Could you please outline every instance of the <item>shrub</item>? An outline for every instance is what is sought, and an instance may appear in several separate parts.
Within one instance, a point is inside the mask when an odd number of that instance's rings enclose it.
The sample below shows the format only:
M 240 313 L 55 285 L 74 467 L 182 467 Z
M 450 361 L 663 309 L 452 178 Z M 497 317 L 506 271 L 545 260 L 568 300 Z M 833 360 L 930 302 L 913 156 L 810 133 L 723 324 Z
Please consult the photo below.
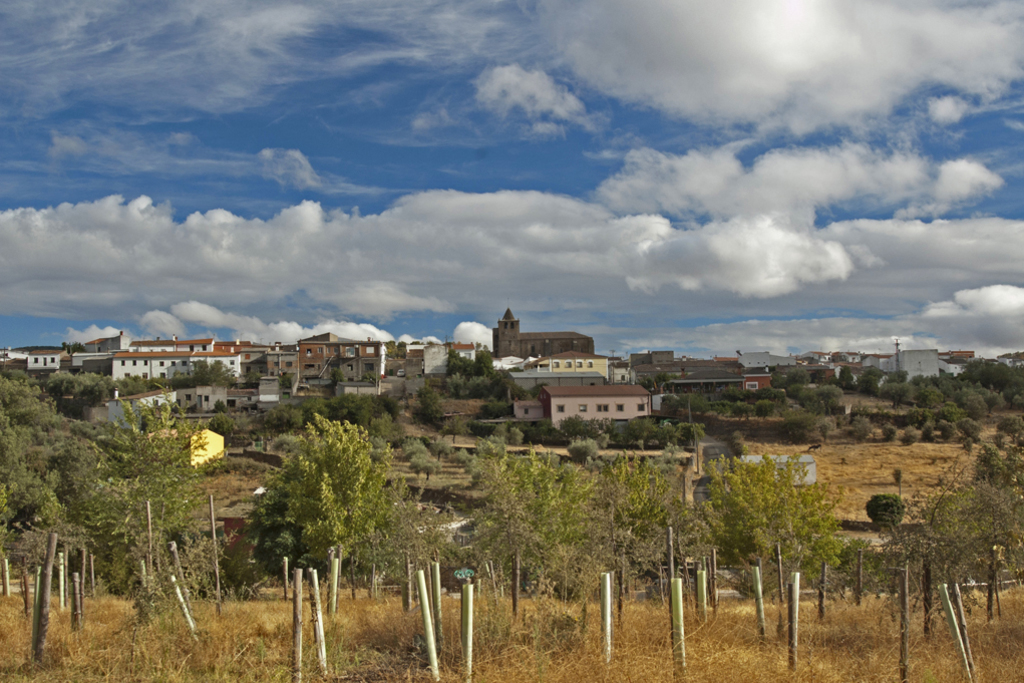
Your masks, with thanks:
M 453 451 L 453 447 L 449 442 L 442 439 L 442 440 L 432 442 L 429 447 L 430 452 L 439 460 L 450 457 Z
M 477 440 L 477 455 L 481 457 L 500 457 L 506 454 L 506 444 L 503 438 L 495 436 Z
M 976 442 L 979 440 L 983 426 L 976 420 L 970 418 L 966 418 L 956 422 L 956 428 L 964 439 L 970 439 Z
M 489 401 L 480 408 L 480 415 L 481 419 L 499 419 L 511 415 L 513 411 L 511 404 L 501 401 Z
M 773 415 L 775 411 L 775 405 L 772 400 L 763 399 L 757 401 L 754 406 L 754 412 L 757 417 L 762 419 L 767 418 Z
M 427 448 L 419 438 L 406 438 L 402 445 L 403 456 L 410 461 L 417 457 L 429 457 L 429 452 Z
M 596 459 L 599 451 L 598 445 L 595 440 L 589 439 L 581 439 L 571 442 L 567 449 L 571 458 L 574 463 L 582 464 L 586 463 L 588 459 Z
M 836 429 L 836 425 L 834 419 L 830 417 L 826 417 L 819 420 L 816 426 L 816 429 L 823 442 L 827 442 L 828 436 Z
M 807 441 L 812 431 L 816 429 L 818 418 L 815 414 L 800 410 L 794 410 L 785 415 L 781 428 L 784 434 L 792 441 L 796 443 Z
M 887 424 L 882 427 L 882 436 L 884 441 L 890 442 L 895 440 L 897 435 L 898 430 L 893 424 Z
M 997 427 L 998 431 L 1013 439 L 1017 439 L 1024 431 L 1024 420 L 1018 416 L 1008 416 L 1000 420 Z
M 935 428 L 933 424 L 929 422 L 924 425 L 921 430 L 921 440 L 926 442 L 930 442 L 934 441 L 935 435 Z
M 368 437 L 372 447 L 370 452 L 370 456 L 373 461 L 378 463 L 383 462 L 388 459 L 391 454 L 388 442 L 382 438 L 377 436 Z
M 744 455 L 745 451 L 744 440 L 744 434 L 739 431 L 734 431 L 727 440 L 727 444 L 733 455 L 739 456 Z
M 866 506 L 866 512 L 873 523 L 881 527 L 888 528 L 894 527 L 900 524 L 905 512 L 905 505 L 899 495 L 889 493 L 887 494 L 877 494 L 871 497 Z
M 218 413 L 209 420 L 208 428 L 212 431 L 224 437 L 228 436 L 235 430 L 235 423 L 229 416 L 223 413 Z
M 849 429 L 851 437 L 856 441 L 861 442 L 869 439 L 875 430 L 870 420 L 866 417 L 862 415 L 854 418 L 852 421 Z
M 909 426 L 904 429 L 904 430 L 900 438 L 901 443 L 908 446 L 918 442 L 921 437 L 921 432 L 913 427 Z
M 457 449 L 452 457 L 453 462 L 467 469 L 474 459 L 474 456 L 465 449 Z
M 429 456 L 425 449 L 422 451 L 417 451 L 410 459 L 410 468 L 412 472 L 418 475 L 425 474 L 428 482 L 432 474 L 436 474 L 441 468 L 440 463 Z
M 508 434 L 507 438 L 509 445 L 518 446 L 522 445 L 524 438 L 524 434 L 522 430 L 516 427 L 510 427 L 508 430 Z
M 960 420 L 968 417 L 967 413 L 956 405 L 957 404 L 947 401 L 940 410 L 937 416 L 937 420 L 944 420 L 952 424 L 956 423 Z
M 276 452 L 286 455 L 293 455 L 299 452 L 301 445 L 301 441 L 299 437 L 289 434 L 285 434 L 274 439 L 272 443 L 272 449 Z
M 956 431 L 956 428 L 954 424 L 945 420 L 939 420 L 936 424 L 936 429 L 943 440 L 948 440 L 953 437 Z

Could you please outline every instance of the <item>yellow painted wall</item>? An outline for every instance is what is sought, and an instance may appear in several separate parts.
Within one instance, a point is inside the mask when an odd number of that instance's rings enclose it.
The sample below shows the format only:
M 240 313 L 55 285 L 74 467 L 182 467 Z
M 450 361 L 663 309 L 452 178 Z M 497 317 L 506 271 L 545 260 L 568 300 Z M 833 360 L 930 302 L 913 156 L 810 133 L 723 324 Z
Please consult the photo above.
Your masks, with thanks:
M 223 457 L 224 453 L 224 437 L 208 429 L 205 429 L 193 436 L 192 444 L 191 463 L 194 467 L 207 463 L 212 460 Z
M 567 367 L 567 363 L 570 363 L 570 359 L 560 358 L 561 359 L 544 358 L 537 361 L 537 369 L 554 372 L 597 372 L 608 378 L 608 362 L 606 358 L 585 358 L 571 359 L 571 367 Z M 553 362 L 557 362 L 559 367 L 552 367 Z M 582 363 L 582 367 L 576 367 L 577 363 Z M 593 366 L 588 365 L 592 362 Z

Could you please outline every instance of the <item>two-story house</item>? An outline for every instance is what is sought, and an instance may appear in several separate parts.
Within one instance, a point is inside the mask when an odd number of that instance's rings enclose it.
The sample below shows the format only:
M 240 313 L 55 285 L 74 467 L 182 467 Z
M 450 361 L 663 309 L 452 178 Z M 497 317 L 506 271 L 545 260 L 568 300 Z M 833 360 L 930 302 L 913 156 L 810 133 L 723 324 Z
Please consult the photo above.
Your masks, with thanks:
M 358 380 L 368 373 L 377 378 L 381 376 L 384 360 L 383 344 L 370 338 L 364 341 L 341 338 L 332 333 L 326 333 L 298 341 L 298 359 L 300 379 L 304 381 L 329 380 L 334 369 L 340 369 L 346 381 Z

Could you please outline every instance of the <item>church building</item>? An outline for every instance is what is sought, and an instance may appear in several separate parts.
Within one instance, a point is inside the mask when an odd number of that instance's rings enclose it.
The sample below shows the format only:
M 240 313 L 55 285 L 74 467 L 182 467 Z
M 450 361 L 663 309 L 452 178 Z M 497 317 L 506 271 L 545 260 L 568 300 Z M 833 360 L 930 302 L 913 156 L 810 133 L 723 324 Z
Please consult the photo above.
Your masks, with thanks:
M 550 332 L 521 332 L 519 321 L 508 308 L 503 317 L 498 322 L 497 327 L 492 329 L 492 352 L 494 357 L 499 358 L 514 356 L 521 358 L 536 357 L 544 357 L 571 351 L 589 354 L 594 354 L 594 338 L 575 332 L 568 331 Z

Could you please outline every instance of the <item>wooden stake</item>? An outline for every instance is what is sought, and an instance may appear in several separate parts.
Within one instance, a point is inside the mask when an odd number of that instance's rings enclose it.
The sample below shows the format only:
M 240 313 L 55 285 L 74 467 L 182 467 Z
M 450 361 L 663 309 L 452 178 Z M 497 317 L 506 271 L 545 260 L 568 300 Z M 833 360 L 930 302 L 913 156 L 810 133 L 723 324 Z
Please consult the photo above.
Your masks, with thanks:
M 146 509 L 147 532 L 148 542 L 148 550 L 146 559 L 147 563 L 147 574 L 153 575 L 154 563 L 153 540 L 151 507 L 149 499 L 147 500 L 145 505 Z
M 22 582 L 22 593 L 24 604 L 25 616 L 28 620 L 31 616 L 30 602 L 29 595 L 29 581 L 27 567 L 27 560 L 23 555 L 22 560 L 21 570 Z
M 431 615 L 430 597 L 426 582 L 426 578 L 423 570 L 418 570 L 416 576 L 419 601 L 420 599 L 421 614 L 424 631 L 424 635 L 431 674 L 434 681 L 439 681 L 439 674 L 436 645 L 434 639 L 434 632 Z
M 818 595 L 818 614 L 819 620 L 824 621 L 826 614 L 826 608 L 825 604 L 827 584 L 827 564 L 823 561 L 821 564 L 821 572 Z
M 402 604 L 403 612 L 407 613 L 411 611 L 413 602 L 412 593 L 413 589 L 412 584 L 412 568 L 409 556 L 406 552 L 404 556 L 405 578 L 405 582 L 402 587 Z
M 327 676 L 328 672 L 326 654 L 326 647 L 324 633 L 319 583 L 316 569 L 307 569 L 308 574 L 311 586 L 311 613 L 313 621 L 314 639 L 320 672 L 323 676 Z
M 73 632 L 78 630 L 77 618 L 78 616 L 78 607 L 77 602 L 78 598 L 79 578 L 79 574 L 75 571 L 71 577 L 71 582 L 72 590 L 70 596 L 70 604 L 71 612 L 70 617 L 71 631 Z
M 899 580 L 900 584 L 901 634 L 900 651 L 900 683 L 909 683 L 909 643 L 910 621 L 909 586 L 909 575 L 908 570 L 905 566 L 900 572 Z
M 966 626 L 966 617 L 963 606 L 960 590 L 958 584 L 953 583 L 953 600 L 958 619 L 960 632 L 964 649 L 969 667 L 971 678 L 975 679 L 977 675 L 968 633 Z
M 79 614 L 80 623 L 84 624 L 84 604 L 85 588 L 87 564 L 87 552 L 84 547 L 80 549 L 80 582 L 79 587 L 80 589 Z
M 89 556 L 90 586 L 91 597 L 95 599 L 96 595 L 95 566 L 94 568 L 94 555 L 90 553 Z
M 858 550 L 856 570 L 855 593 L 855 605 L 860 606 L 862 601 L 863 585 L 863 548 Z
M 356 586 L 355 563 L 355 557 L 353 554 L 350 558 L 350 582 L 351 596 L 353 601 L 356 600 Z
M 783 636 L 785 619 L 785 606 L 788 600 L 788 595 L 784 587 L 783 566 L 782 561 L 781 544 L 776 542 L 775 551 L 778 579 L 778 591 L 779 609 L 777 629 L 777 636 L 780 640 Z
M 3 593 L 4 597 L 11 597 L 9 559 L 4 555 L 3 561 L 2 574 L 3 586 Z
M 284 557 L 282 562 L 283 580 L 283 597 L 286 602 L 288 600 L 289 580 L 289 573 L 288 558 Z
M 38 629 L 33 645 L 33 656 L 35 661 L 40 664 L 43 662 L 49 619 L 52 575 L 58 537 L 56 533 L 50 532 L 48 540 L 48 544 L 42 574 L 42 584 L 40 588 L 37 584 L 37 592 L 39 596 L 40 607 L 39 612 Z
M 435 633 L 435 643 L 438 650 L 442 650 L 444 640 L 443 631 L 441 599 L 441 591 L 440 566 L 439 562 L 432 562 L 430 567 L 431 575 L 431 599 L 433 624 Z
M 624 549 L 621 553 L 619 571 L 617 602 L 617 624 L 621 628 L 624 603 L 624 599 L 626 591 L 626 563 Z
M 791 670 L 795 671 L 797 667 L 798 655 L 798 638 L 800 575 L 797 571 L 790 576 L 792 581 L 789 585 L 789 666 Z
M 673 658 L 677 674 L 685 674 L 686 666 L 685 633 L 684 627 L 683 598 L 683 584 L 682 579 L 672 577 L 671 582 L 670 604 L 672 616 L 672 634 Z
M 612 627 L 612 572 L 606 572 L 601 575 L 601 631 L 603 652 L 605 663 L 607 664 L 611 663 L 613 638 Z
M 66 607 L 66 595 L 65 552 L 58 552 L 58 587 L 59 609 L 62 613 Z
M 676 578 L 673 529 L 670 525 L 667 529 L 666 540 L 667 549 L 666 551 L 667 557 L 668 577 L 670 580 Z
M 518 549 L 514 552 L 512 571 L 512 602 L 513 618 L 518 617 L 520 578 L 520 554 Z
M 717 570 L 717 548 L 712 548 L 711 552 L 709 577 L 710 581 L 710 599 L 713 612 L 717 617 L 718 601 Z
M 293 683 L 301 683 L 302 673 L 302 568 L 295 568 L 292 592 L 293 598 L 293 656 L 292 679 Z M 287 591 L 287 581 L 285 590 Z M 287 557 L 284 562 L 287 563 Z
M 932 580 L 930 562 L 927 558 L 923 561 L 922 576 L 922 605 L 924 613 L 923 626 L 923 632 L 926 637 L 930 637 L 931 633 L 931 622 L 933 606 L 932 589 Z
M 41 593 L 42 579 L 42 568 L 37 566 L 35 574 L 35 580 L 33 586 L 32 625 L 30 647 L 33 659 L 35 655 L 35 649 L 38 637 L 40 618 L 42 607 Z
M 759 560 L 758 566 L 753 567 L 753 584 L 757 622 L 758 635 L 761 640 L 765 640 L 766 632 L 765 616 L 763 599 L 761 569 Z
M 462 652 L 467 683 L 471 683 L 472 679 L 473 659 L 473 635 L 474 597 L 474 584 L 467 583 L 462 585 L 461 606 L 461 630 Z
M 947 584 L 940 584 L 939 589 L 940 597 L 949 630 L 954 641 L 955 646 L 965 672 L 969 680 L 972 680 L 971 669 L 964 646 L 955 610 L 953 606 Z
M 211 528 L 212 552 L 212 558 L 215 582 L 216 615 L 220 616 L 222 611 L 222 605 L 221 590 L 219 570 L 219 555 L 216 531 L 216 523 L 213 494 L 210 494 L 208 499 L 209 507 L 209 513 Z

